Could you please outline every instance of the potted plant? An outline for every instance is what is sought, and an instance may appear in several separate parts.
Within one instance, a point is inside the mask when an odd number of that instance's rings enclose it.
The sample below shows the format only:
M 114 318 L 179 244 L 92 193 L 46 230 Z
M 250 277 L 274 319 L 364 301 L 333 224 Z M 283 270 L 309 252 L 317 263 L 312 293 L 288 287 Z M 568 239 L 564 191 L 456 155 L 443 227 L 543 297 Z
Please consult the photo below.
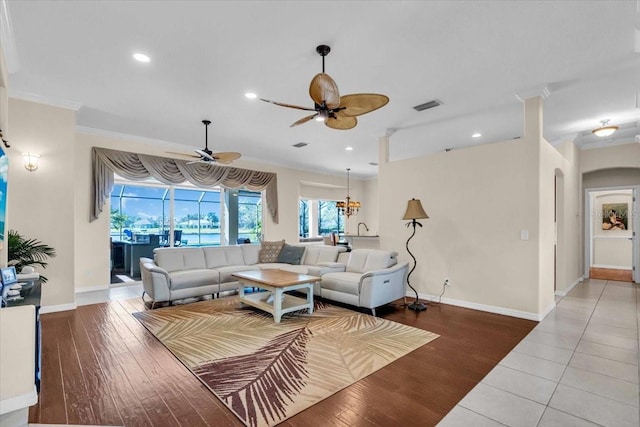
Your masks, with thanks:
M 14 266 L 19 273 L 23 267 L 28 266 L 39 265 L 44 269 L 48 264 L 47 259 L 51 257 L 55 257 L 56 253 L 55 249 L 35 239 L 28 239 L 22 236 L 16 230 L 9 230 L 8 235 L 8 266 Z M 46 276 L 40 275 L 41 280 L 44 284 L 47 280 Z

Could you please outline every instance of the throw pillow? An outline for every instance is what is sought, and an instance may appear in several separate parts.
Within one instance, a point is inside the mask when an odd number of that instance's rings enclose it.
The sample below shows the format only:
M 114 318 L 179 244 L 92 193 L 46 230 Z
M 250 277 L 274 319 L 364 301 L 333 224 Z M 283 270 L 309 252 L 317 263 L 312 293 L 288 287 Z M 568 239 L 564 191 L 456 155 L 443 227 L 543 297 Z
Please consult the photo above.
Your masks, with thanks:
M 304 246 L 296 246 L 290 245 L 285 243 L 280 252 L 278 256 L 277 262 L 281 263 L 285 263 L 295 265 L 300 265 L 301 261 L 304 254 L 305 248 Z
M 261 248 L 259 252 L 259 263 L 273 263 L 277 262 L 278 256 L 286 240 L 279 241 L 272 241 L 274 242 L 266 241 L 261 242 Z

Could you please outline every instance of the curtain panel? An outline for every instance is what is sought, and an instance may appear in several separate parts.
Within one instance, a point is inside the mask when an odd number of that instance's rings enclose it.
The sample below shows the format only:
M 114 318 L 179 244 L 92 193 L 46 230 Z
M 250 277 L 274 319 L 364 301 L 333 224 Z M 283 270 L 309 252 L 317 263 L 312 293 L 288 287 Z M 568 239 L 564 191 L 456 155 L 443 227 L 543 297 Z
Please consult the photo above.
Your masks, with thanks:
M 92 147 L 93 189 L 90 222 L 97 219 L 110 195 L 114 182 L 114 173 L 130 180 L 142 180 L 152 177 L 165 184 L 179 184 L 187 181 L 199 187 L 208 187 L 219 186 L 230 189 L 246 188 L 255 191 L 265 190 L 266 207 L 273 221 L 278 224 L 277 174 L 203 163 L 192 163 L 182 160 L 112 150 L 103 148 Z

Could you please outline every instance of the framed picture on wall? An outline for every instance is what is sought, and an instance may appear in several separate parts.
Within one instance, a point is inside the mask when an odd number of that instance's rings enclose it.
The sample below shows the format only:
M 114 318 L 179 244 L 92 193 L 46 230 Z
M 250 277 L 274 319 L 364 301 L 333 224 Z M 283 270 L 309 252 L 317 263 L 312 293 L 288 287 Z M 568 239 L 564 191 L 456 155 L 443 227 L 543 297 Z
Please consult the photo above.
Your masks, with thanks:
M 602 205 L 603 215 L 602 230 L 626 230 L 628 226 L 628 219 L 629 203 L 609 203 Z

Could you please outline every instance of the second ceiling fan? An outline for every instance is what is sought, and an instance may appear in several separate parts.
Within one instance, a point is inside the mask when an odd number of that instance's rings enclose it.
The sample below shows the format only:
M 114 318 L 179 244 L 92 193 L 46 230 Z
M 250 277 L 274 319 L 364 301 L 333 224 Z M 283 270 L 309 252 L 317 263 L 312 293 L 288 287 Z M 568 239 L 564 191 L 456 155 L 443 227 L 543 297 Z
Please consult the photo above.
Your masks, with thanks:
M 172 154 L 176 154 L 199 159 L 188 163 L 215 163 L 227 165 L 241 157 L 241 154 L 236 152 L 212 152 L 208 147 L 208 127 L 212 122 L 209 120 L 202 120 L 202 122 L 205 126 L 205 148 L 201 150 L 198 149 L 194 149 L 197 155 L 186 154 L 182 153 L 169 153 Z
M 322 73 L 318 73 L 311 81 L 309 89 L 309 94 L 314 103 L 314 108 L 310 108 L 268 100 L 260 97 L 262 101 L 285 107 L 308 111 L 314 111 L 314 113 L 298 120 L 290 126 L 293 127 L 307 122 L 313 119 L 324 121 L 325 125 L 334 129 L 345 130 L 354 128 L 357 124 L 356 117 L 373 111 L 386 105 L 390 101 L 387 96 L 379 94 L 365 93 L 340 96 L 337 84 L 325 71 L 324 59 L 329 53 L 331 49 L 326 45 L 319 45 L 316 49 L 317 53 L 322 56 Z

